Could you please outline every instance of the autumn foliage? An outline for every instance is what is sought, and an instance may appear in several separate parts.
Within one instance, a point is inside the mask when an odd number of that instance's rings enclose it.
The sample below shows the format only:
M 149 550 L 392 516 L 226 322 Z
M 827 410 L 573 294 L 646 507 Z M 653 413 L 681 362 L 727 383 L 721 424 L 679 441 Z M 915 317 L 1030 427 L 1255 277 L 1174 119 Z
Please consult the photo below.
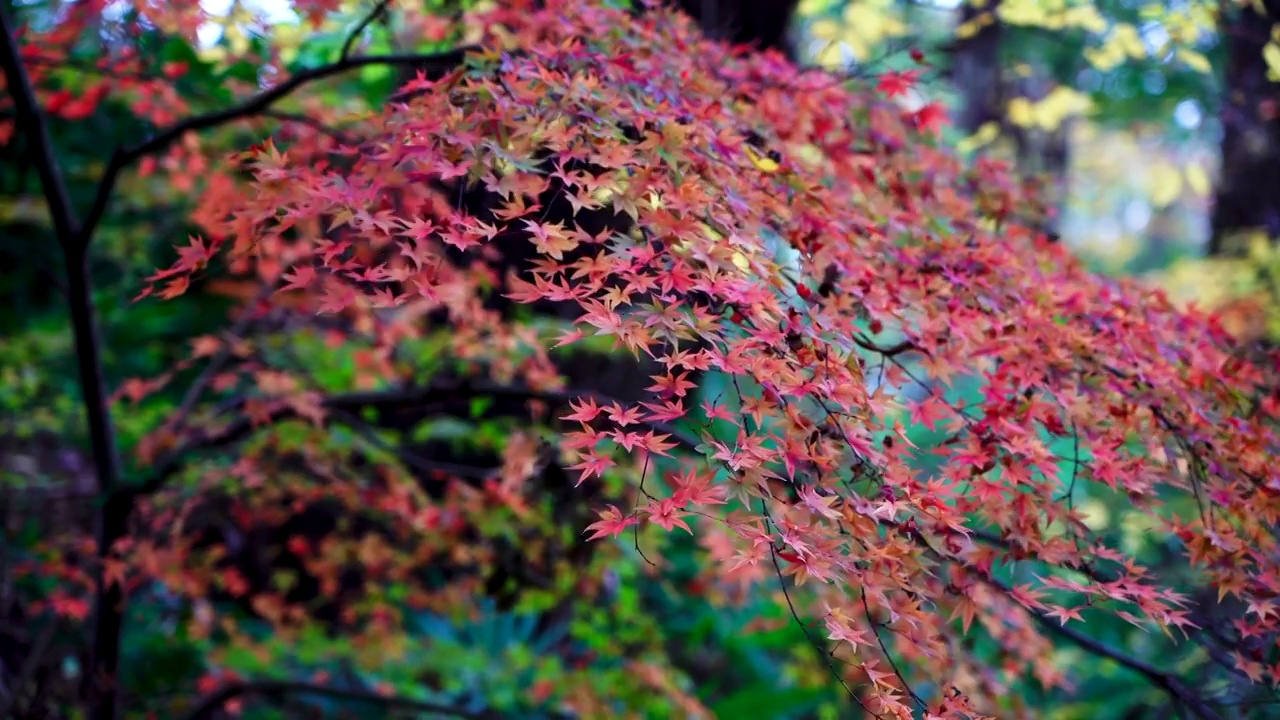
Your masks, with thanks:
M 900 105 L 914 72 L 857 80 L 797 68 L 777 55 L 708 42 L 685 16 L 658 8 L 635 14 L 593 2 L 550 0 L 471 13 L 471 49 L 421 71 L 384 107 L 352 117 L 328 107 L 324 124 L 211 159 L 189 133 L 139 170 L 201 180 L 191 217 L 199 230 L 147 284 L 138 302 L 165 302 L 217 280 L 248 299 L 243 315 L 274 329 L 253 343 L 231 334 L 193 338 L 191 357 L 167 376 L 131 380 L 113 394 L 116 404 L 135 403 L 198 368 L 211 400 L 180 406 L 137 447 L 137 474 L 110 495 L 120 533 L 96 560 L 89 534 L 49 538 L 35 574 L 58 578 L 47 600 L 55 613 L 80 621 L 95 611 L 95 579 L 125 598 L 157 583 L 197 608 L 183 620 L 191 631 L 253 644 L 211 598 L 234 600 L 287 636 L 320 621 L 374 647 L 396 647 L 407 608 L 464 608 L 484 591 L 485 575 L 466 572 L 523 543 L 560 597 L 599 598 L 621 553 L 635 547 L 653 577 L 663 572 L 664 535 L 689 533 L 701 549 L 700 589 L 728 607 L 751 595 L 777 592 L 855 704 L 872 717 L 977 717 L 1012 714 L 1007 689 L 1028 675 L 1044 687 L 1071 687 L 1074 669 L 1044 661 L 1061 642 L 1135 671 L 1197 717 L 1218 717 L 1207 695 L 1172 669 L 1131 657 L 1080 630 L 1104 614 L 1191 644 L 1207 631 L 1226 638 L 1223 663 L 1263 686 L 1280 680 L 1279 433 L 1275 359 L 1246 354 L 1212 316 L 1175 309 L 1160 291 L 1095 275 L 1034 231 L 1041 206 L 1002 165 L 966 165 L 935 136 L 947 117 L 939 104 Z M 517 417 L 490 473 L 355 441 L 351 419 L 375 412 Z M 1119 496 L 1182 561 L 1177 576 L 1152 572 L 1123 544 L 1095 532 L 1076 500 L 1082 487 Z M 603 342 L 645 381 L 636 401 L 581 388 L 563 358 Z M 227 559 L 265 527 L 311 590 L 253 577 Z M 614 698 L 585 671 L 530 689 L 585 717 L 615 717 Z M 350 385 L 328 388 L 299 370 L 300 338 L 353 349 Z M 635 676 L 691 717 L 707 712 L 661 665 L 637 662 Z M 331 534 L 281 530 L 320 504 L 345 521 Z M 45 112 L 67 116 L 98 96 L 92 87 L 75 99 L 40 90 Z M 181 120 L 183 110 L 153 95 L 148 105 L 159 127 Z M 21 35 L 24 58 L 57 41 L 57 30 Z M 927 427 L 939 442 L 917 447 L 907 435 L 907 427 Z

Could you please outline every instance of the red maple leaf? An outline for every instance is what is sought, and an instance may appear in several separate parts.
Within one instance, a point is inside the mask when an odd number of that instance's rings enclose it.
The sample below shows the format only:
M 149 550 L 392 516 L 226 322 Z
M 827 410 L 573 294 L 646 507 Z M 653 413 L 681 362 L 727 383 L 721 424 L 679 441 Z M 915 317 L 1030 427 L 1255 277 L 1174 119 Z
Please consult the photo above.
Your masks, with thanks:
M 920 74 L 919 70 L 906 70 L 902 71 L 888 71 L 879 76 L 876 89 L 890 99 L 898 96 L 905 95 L 912 89 L 918 80 Z
M 624 515 L 615 505 L 609 505 L 606 509 L 599 512 L 600 520 L 587 526 L 586 531 L 591 533 L 587 539 L 594 540 L 606 537 L 617 537 L 629 527 L 640 523 L 639 518 L 633 514 Z
M 910 121 L 920 132 L 937 134 L 948 121 L 947 111 L 938 101 L 932 101 L 910 115 Z

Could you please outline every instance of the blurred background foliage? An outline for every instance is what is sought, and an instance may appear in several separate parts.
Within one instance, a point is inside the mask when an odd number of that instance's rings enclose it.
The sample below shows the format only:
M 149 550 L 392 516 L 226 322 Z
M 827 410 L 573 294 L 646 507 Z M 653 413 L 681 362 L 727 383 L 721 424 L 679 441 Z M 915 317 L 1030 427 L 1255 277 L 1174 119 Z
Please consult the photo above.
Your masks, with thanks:
M 914 66 L 903 47 L 926 48 L 938 71 L 925 74 L 914 102 L 943 96 L 957 113 L 951 136 L 963 151 L 1009 160 L 1028 173 L 1040 174 L 1056 193 L 1059 215 L 1055 230 L 1102 272 L 1144 275 L 1179 300 L 1225 309 L 1232 330 L 1257 338 L 1280 339 L 1270 246 L 1280 234 L 1280 200 L 1276 200 L 1280 136 L 1280 5 L 1260 1 L 1236 2 L 1117 0 L 850 0 L 803 0 L 799 7 L 799 48 L 810 63 L 866 74 Z M 1242 218 L 1214 216 L 1215 199 L 1245 183 L 1259 186 Z M 1223 150 L 1242 144 L 1258 147 L 1256 163 L 1223 162 Z
M 1181 299 L 1224 309 L 1234 330 L 1253 339 L 1280 340 L 1280 259 L 1266 212 L 1280 206 L 1280 191 L 1246 219 L 1214 217 L 1230 175 L 1248 167 L 1221 161 L 1233 132 L 1275 157 L 1280 40 L 1261 0 L 1238 6 L 1193 0 L 1046 1 L 802 0 L 790 36 L 800 61 L 860 75 L 920 69 L 921 81 L 903 102 L 917 105 L 942 97 L 956 114 L 946 134 L 966 153 L 1005 159 L 1050 187 L 1060 215 L 1050 228 L 1103 272 L 1141 274 Z M 281 638 L 245 618 L 234 634 L 195 631 L 202 611 L 157 587 L 135 601 L 128 631 L 125 681 L 143 706 L 164 714 L 171 696 L 197 688 L 212 674 L 277 677 L 325 677 L 338 687 L 391 690 L 412 697 L 508 711 L 521 718 L 551 717 L 526 691 L 537 687 L 548 699 L 592 684 L 644 717 L 673 717 L 704 707 L 721 717 L 812 718 L 856 717 L 827 671 L 827 660 L 789 615 L 784 597 L 767 583 L 747 592 L 712 576 L 705 566 L 714 548 L 675 534 L 645 533 L 596 555 L 590 567 L 572 568 L 565 591 L 587 577 L 602 591 L 549 617 L 546 598 L 530 594 L 514 607 L 417 608 L 408 614 L 407 635 L 364 646 L 315 631 Z M 60 258 L 33 169 L 18 161 L 17 148 L 0 137 L 5 153 L 0 181 L 0 470 L 7 488 L 59 487 L 65 502 L 92 499 L 72 348 L 59 286 Z M 209 283 L 172 302 L 133 304 L 141 278 L 169 261 L 173 246 L 197 229 L 187 221 L 185 201 L 206 179 L 191 174 L 127 174 L 95 243 L 93 264 L 110 386 L 162 375 L 191 354 L 190 338 L 217 331 L 243 294 L 237 286 Z M 314 32 L 281 0 L 204 0 L 207 18 L 194 44 L 159 29 L 135 38 L 91 37 L 49 82 L 69 88 L 93 82 L 97 56 L 126 42 L 137 48 L 156 80 L 170 88 L 175 113 L 216 109 L 260 82 L 259 72 L 274 48 L 285 72 L 331 61 L 369 3 L 343 0 Z M 1093 666 L 1073 692 L 1046 695 L 1032 679 L 1009 690 L 1009 708 L 1055 719 L 1159 717 L 1160 692 L 1120 668 Z M 110 143 L 136 138 L 155 125 L 129 96 L 107 96 L 85 117 L 52 119 L 54 137 L 75 201 L 87 205 Z M 222 152 L 245 147 L 270 133 L 287 142 L 293 115 L 322 105 L 375 108 L 386 102 L 398 79 L 388 70 L 372 67 L 331 81 L 278 107 L 277 117 L 203 134 L 202 147 Z M 467 40 L 465 25 L 448 21 L 465 4 L 424 0 L 407 21 L 372 24 L 360 37 L 363 52 L 433 51 Z M 1077 503 L 1088 510 L 1096 529 L 1169 571 L 1178 564 L 1126 511 L 1125 497 L 1082 492 Z M 1180 672 L 1206 665 L 1199 653 L 1101 614 L 1088 620 L 1087 633 L 1142 657 L 1161 656 Z M 359 387 L 352 346 L 332 347 L 303 331 L 288 341 L 321 388 Z M 182 382 L 115 411 L 125 455 L 181 401 Z M 41 536 L 37 518 L 10 512 L 3 519 L 5 568 L 30 557 Z M 31 24 L 51 23 L 75 4 L 56 0 L 2 0 L 5 13 Z M 512 429 L 473 423 L 431 431 L 501 446 Z M 1063 667 L 1098 662 L 1064 646 L 1052 662 Z M 302 707 L 252 708 L 246 717 L 298 717 Z M 926 448 L 942 439 L 924 428 L 909 426 L 909 439 Z M 185 63 L 190 71 L 172 83 L 164 80 L 165 63 Z M 1235 679 L 1206 673 L 1202 678 L 1229 696 Z M 1274 187 L 1279 165 L 1242 181 Z M 1240 704 L 1239 716 L 1268 716 L 1266 707 Z M 1231 52 L 1247 36 L 1252 65 Z M 688 700 L 676 708 L 655 689 Z M 1060 457 L 1089 451 L 1054 446 Z M 336 712 L 336 706 L 307 701 L 310 708 Z M 714 377 L 699 392 L 716 396 Z M 1262 72 L 1270 86 L 1246 83 Z M 1253 125 L 1230 112 L 1243 106 Z

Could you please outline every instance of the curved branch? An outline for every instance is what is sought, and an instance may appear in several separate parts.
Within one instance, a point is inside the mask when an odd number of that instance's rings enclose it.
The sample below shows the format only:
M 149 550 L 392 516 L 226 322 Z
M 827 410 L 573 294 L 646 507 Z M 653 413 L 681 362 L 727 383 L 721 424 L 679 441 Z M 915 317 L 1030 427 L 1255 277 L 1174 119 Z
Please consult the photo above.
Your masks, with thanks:
M 1193 712 L 1195 717 L 1205 720 L 1217 720 L 1222 717 L 1206 700 L 1188 686 L 1174 673 L 1162 670 L 1142 660 L 1054 620 L 1046 614 L 1030 608 L 1024 608 L 1045 631 L 1069 641 L 1080 649 L 1098 657 L 1108 659 L 1142 676 L 1154 686 L 1164 691 L 1175 701 Z M 894 527 L 910 536 L 922 547 L 941 558 L 955 562 L 985 584 L 1011 598 L 1014 589 L 984 571 L 970 566 L 962 561 L 934 549 L 919 531 L 894 523 Z
M 904 340 L 892 346 L 887 347 L 883 347 L 876 344 L 869 338 L 860 334 L 853 337 L 855 344 L 867 351 L 876 353 L 887 358 L 891 358 L 901 354 L 913 351 L 920 352 L 927 355 L 928 353 L 911 341 Z
M 7 92 L 13 99 L 18 130 L 27 136 L 44 192 L 57 238 L 64 244 L 79 231 L 76 214 L 66 187 L 60 165 L 56 158 L 48 128 L 38 103 L 35 91 L 19 50 L 17 38 L 10 29 L 5 13 L 0 13 L 0 62 L 7 85 Z
M 571 400 L 590 398 L 602 405 L 616 402 L 613 398 L 585 390 L 540 390 L 520 385 L 507 385 L 487 382 L 451 381 L 418 387 L 346 393 L 327 396 L 320 401 L 320 408 L 338 413 L 351 414 L 370 408 L 385 412 L 450 412 L 468 412 L 470 400 L 476 397 L 491 397 L 520 403 L 535 400 L 563 406 Z M 242 416 L 213 433 L 198 436 L 184 443 L 161 460 L 150 478 L 140 484 L 121 490 L 121 495 L 131 500 L 157 492 L 186 462 L 186 457 L 198 451 L 223 446 L 241 440 L 260 425 Z M 665 434 L 686 447 L 694 448 L 702 441 L 689 433 L 666 423 L 646 422 L 641 424 Z M 273 423 L 297 417 L 297 410 L 287 405 L 273 408 L 265 422 Z M 517 407 L 509 410 L 491 409 L 490 413 L 517 412 Z
M 82 245 L 86 245 L 107 207 L 117 178 L 121 171 L 140 158 L 165 149 L 172 145 L 188 132 L 194 132 L 222 125 L 235 120 L 259 114 L 308 83 L 363 67 L 376 65 L 421 66 L 429 77 L 439 77 L 458 65 L 468 52 L 478 48 L 466 46 L 444 52 L 425 54 L 391 54 L 346 58 L 334 63 L 298 72 L 281 83 L 238 105 L 192 117 L 161 130 L 147 140 L 127 148 L 117 148 L 111 157 L 100 181 L 91 208 L 77 234 L 77 241 Z
M 492 711 L 469 711 L 458 707 L 395 696 L 386 696 L 364 691 L 335 688 L 299 681 L 264 681 L 232 682 L 200 698 L 193 709 L 184 716 L 184 720 L 211 720 L 224 705 L 232 700 L 245 695 L 310 695 L 335 700 L 376 704 L 391 709 L 407 710 L 435 715 L 476 720 L 497 720 L 504 716 Z
M 351 50 L 359 37 L 368 26 L 382 15 L 387 12 L 391 0 L 379 0 L 372 11 L 363 18 L 347 37 L 341 49 L 339 58 L 339 62 L 347 60 Z
M 1161 670 L 1141 660 L 1102 643 L 1094 638 L 1053 620 L 1042 613 L 1031 611 L 1036 622 L 1048 631 L 1069 641 L 1081 649 L 1094 655 L 1111 660 L 1143 676 L 1153 685 L 1163 690 L 1178 702 L 1192 711 L 1196 717 L 1206 720 L 1216 720 L 1222 716 L 1211 707 L 1207 701 L 1185 685 L 1181 679 L 1172 673 Z M 987 583 L 996 583 L 993 579 Z
M 261 112 L 259 116 L 272 119 L 282 123 L 292 123 L 308 127 L 323 135 L 327 136 L 341 144 L 350 147 L 357 147 L 364 141 L 339 129 L 325 124 L 317 119 L 301 113 L 293 113 L 268 109 Z

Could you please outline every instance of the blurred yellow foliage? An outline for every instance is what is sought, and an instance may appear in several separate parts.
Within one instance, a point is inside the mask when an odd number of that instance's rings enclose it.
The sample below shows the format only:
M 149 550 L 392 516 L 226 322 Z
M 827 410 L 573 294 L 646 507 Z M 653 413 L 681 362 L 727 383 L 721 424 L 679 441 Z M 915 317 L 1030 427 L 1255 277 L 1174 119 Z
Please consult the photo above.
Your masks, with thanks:
M 1177 58 L 1192 69 L 1205 74 L 1212 74 L 1212 65 L 1206 56 L 1199 52 L 1185 48 L 1180 48 L 1177 52 Z
M 1210 179 L 1208 173 L 1202 165 L 1193 161 L 1184 168 L 1184 174 L 1188 185 L 1195 194 L 1201 197 L 1207 197 L 1210 193 L 1212 188 Z
M 1276 82 L 1280 82 L 1280 41 L 1272 40 L 1265 45 L 1263 51 L 1263 56 L 1267 66 L 1267 77 L 1269 81 Z M 1276 27 L 1280 28 L 1280 24 Z
M 1061 30 L 1080 29 L 1092 33 L 1100 33 L 1106 30 L 1107 22 L 1095 6 L 1090 3 L 1078 4 L 1069 6 L 1062 0 L 1007 0 L 998 6 L 996 13 L 1003 22 L 1012 25 L 1041 27 L 1051 30 Z
M 1227 330 L 1246 341 L 1267 338 L 1273 340 L 1280 339 L 1280 254 L 1274 241 L 1262 230 L 1245 233 L 1241 239 L 1247 251 L 1241 257 L 1183 258 L 1165 269 L 1151 274 L 1149 279 L 1167 291 L 1171 299 L 1183 303 L 1192 303 L 1219 313 Z
M 1000 124 L 994 121 L 989 121 L 978 128 L 975 133 L 961 140 L 957 144 L 957 150 L 962 153 L 966 154 L 991 143 L 999 137 L 1000 129 Z
M 1164 208 L 1170 205 L 1178 199 L 1182 190 L 1182 175 L 1174 165 L 1165 161 L 1159 161 L 1153 164 L 1148 175 L 1148 194 L 1153 206 L 1157 208 Z
M 1019 127 L 1027 128 L 1036 127 L 1046 131 L 1052 131 L 1058 128 L 1067 118 L 1084 114 L 1092 110 L 1092 103 L 1089 96 L 1066 86 L 1058 86 L 1040 101 L 1034 102 L 1024 97 L 1014 98 L 1008 104 L 1007 111 L 1010 122 Z
M 845 64 L 847 56 L 859 61 L 867 59 L 876 45 L 886 40 L 905 35 L 910 31 L 900 16 L 900 10 L 893 0 L 856 0 L 847 4 L 839 19 L 820 18 L 809 25 L 809 36 L 829 42 L 816 54 L 815 61 L 823 67 L 834 68 Z M 815 7 L 826 0 L 813 0 Z

